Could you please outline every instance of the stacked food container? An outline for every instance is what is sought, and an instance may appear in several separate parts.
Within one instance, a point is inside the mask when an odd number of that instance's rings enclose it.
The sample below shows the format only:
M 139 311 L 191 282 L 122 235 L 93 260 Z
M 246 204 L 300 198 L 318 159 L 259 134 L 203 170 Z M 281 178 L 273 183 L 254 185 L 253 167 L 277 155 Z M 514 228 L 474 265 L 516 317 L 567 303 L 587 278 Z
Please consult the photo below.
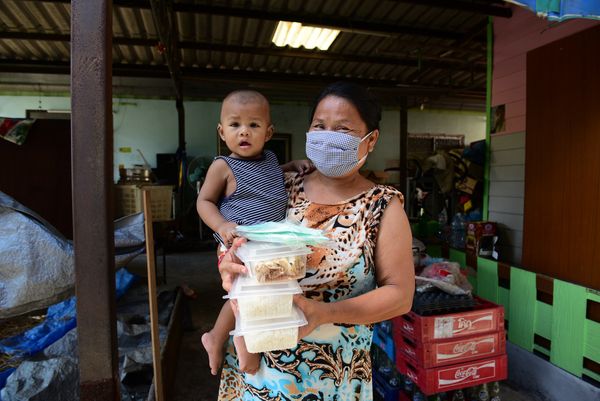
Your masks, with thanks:
M 298 328 L 308 323 L 301 310 L 293 305 L 293 296 L 302 292 L 297 281 L 305 276 L 307 255 L 312 251 L 306 246 L 294 246 L 263 242 L 250 241 L 245 243 L 237 250 L 237 254 L 248 269 L 248 275 L 237 277 L 227 297 L 238 302 L 238 310 L 235 329 L 230 333 L 235 336 L 243 336 L 248 351 L 252 353 L 265 352 L 292 348 L 298 344 Z

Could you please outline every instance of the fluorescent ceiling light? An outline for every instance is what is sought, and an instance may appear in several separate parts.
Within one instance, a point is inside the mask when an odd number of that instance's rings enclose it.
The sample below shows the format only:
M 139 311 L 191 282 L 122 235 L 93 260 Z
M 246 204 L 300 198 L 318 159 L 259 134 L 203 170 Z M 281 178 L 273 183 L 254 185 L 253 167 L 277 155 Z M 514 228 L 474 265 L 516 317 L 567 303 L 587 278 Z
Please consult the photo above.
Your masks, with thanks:
M 340 32 L 339 30 L 307 26 L 303 26 L 301 23 L 295 22 L 280 21 L 273 36 L 272 41 L 276 46 L 283 47 L 287 45 L 298 49 L 301 45 L 307 49 L 313 49 L 316 47 L 321 50 L 327 50 Z

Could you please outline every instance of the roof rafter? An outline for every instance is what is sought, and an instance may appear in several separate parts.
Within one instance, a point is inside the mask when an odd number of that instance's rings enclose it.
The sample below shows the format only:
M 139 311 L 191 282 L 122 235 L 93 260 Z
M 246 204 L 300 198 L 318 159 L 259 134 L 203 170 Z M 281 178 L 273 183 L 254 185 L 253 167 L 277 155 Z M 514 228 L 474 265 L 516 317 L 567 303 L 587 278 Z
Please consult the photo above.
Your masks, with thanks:
M 472 71 L 482 73 L 486 71 L 484 61 L 467 62 L 463 59 L 426 56 L 421 57 L 413 56 L 396 57 L 392 56 L 362 55 L 327 52 L 319 52 L 301 49 L 269 47 L 259 47 L 222 44 L 214 44 L 207 42 L 185 41 L 178 41 L 178 48 L 206 51 L 218 51 L 266 56 L 288 57 L 323 60 L 395 65 L 413 67 L 424 67 Z M 70 34 L 18 32 L 0 32 L 0 39 L 24 40 L 57 41 L 70 42 Z M 159 39 L 113 37 L 113 45 L 147 46 L 152 47 L 158 45 Z
M 476 13 L 491 16 L 506 18 L 512 17 L 512 10 L 508 7 L 497 6 L 492 4 L 488 1 L 485 2 L 481 1 L 457 0 L 450 1 L 446 0 L 393 0 L 398 2 L 419 5 L 427 7 L 436 7 Z
M 370 87 L 386 90 L 396 90 L 409 94 L 438 93 L 456 92 L 467 93 L 472 96 L 481 97 L 485 96 L 485 88 L 478 90 L 472 87 L 416 85 L 396 80 L 347 77 L 340 77 L 332 75 L 300 74 L 265 71 L 255 71 L 225 70 L 217 68 L 181 68 L 182 79 L 197 79 L 256 82 L 280 82 L 299 83 L 304 86 L 313 86 L 320 87 L 325 83 L 340 79 L 355 82 Z M 70 63 L 65 61 L 37 61 L 13 60 L 1 59 L 0 64 L 0 72 L 41 73 L 70 74 Z M 156 66 L 125 64 L 113 64 L 113 75 L 127 77 L 162 78 L 169 78 L 169 71 L 167 66 Z
M 276 12 L 252 8 L 188 3 L 173 3 L 173 11 L 187 13 L 221 15 L 225 16 L 277 21 L 282 20 L 300 22 L 308 25 L 333 28 L 348 32 L 380 36 L 410 35 L 432 37 L 443 39 L 461 40 L 465 34 L 456 31 L 379 22 L 372 22 L 360 19 L 342 18 L 331 15 L 320 15 L 280 11 Z M 150 9 L 149 1 L 137 0 L 113 0 L 113 6 L 143 9 Z M 70 0 L 41 0 L 46 2 L 59 3 L 70 3 Z M 480 42 L 484 43 L 484 38 L 480 38 Z

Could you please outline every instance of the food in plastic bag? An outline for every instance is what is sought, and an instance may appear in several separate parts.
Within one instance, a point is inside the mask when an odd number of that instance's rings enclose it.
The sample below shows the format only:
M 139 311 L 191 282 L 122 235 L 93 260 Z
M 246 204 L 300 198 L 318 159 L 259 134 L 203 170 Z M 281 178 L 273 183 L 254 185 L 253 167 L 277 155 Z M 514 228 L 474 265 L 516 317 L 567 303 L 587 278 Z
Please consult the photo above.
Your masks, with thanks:
M 471 294 L 472 287 L 466 277 L 461 270 L 459 263 L 445 261 L 444 262 L 434 263 L 424 268 L 420 275 L 415 277 L 417 285 L 416 292 L 424 292 L 434 287 L 438 288 L 447 293 L 455 295 Z
M 324 245 L 332 241 L 325 236 L 322 230 L 314 229 L 302 226 L 293 222 L 285 220 L 280 222 L 269 222 L 245 226 L 237 226 L 236 229 L 237 234 L 253 241 L 269 242 L 295 246 L 308 245 Z

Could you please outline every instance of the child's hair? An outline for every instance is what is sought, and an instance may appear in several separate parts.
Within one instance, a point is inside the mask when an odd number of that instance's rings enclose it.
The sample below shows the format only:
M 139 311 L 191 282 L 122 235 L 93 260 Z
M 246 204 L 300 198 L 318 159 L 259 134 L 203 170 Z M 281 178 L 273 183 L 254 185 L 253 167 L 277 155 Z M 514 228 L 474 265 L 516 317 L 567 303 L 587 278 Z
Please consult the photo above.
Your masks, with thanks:
M 257 91 L 249 89 L 242 89 L 238 90 L 235 90 L 231 92 L 223 99 L 223 103 L 228 100 L 233 99 L 243 104 L 260 101 L 264 101 L 268 106 L 269 102 L 268 99 L 264 95 Z

